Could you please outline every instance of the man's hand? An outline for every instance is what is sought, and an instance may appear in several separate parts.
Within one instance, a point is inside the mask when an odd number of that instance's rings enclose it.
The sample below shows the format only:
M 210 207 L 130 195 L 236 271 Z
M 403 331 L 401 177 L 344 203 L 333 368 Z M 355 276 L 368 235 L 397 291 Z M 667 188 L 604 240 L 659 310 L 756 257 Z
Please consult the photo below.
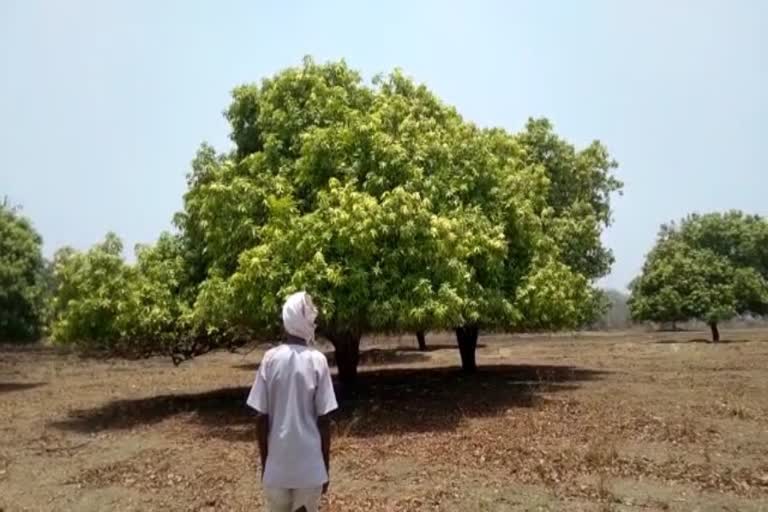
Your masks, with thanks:
M 263 482 L 265 472 L 265 468 L 268 455 L 269 420 L 268 416 L 263 414 L 259 414 L 256 419 L 257 439 L 261 464 L 261 478 Z
M 330 458 L 331 436 L 330 419 L 328 415 L 325 415 L 318 418 L 317 422 L 321 440 L 321 446 L 324 462 L 329 477 L 330 479 Z M 322 493 L 326 494 L 329 486 L 329 482 L 326 482 L 323 486 Z

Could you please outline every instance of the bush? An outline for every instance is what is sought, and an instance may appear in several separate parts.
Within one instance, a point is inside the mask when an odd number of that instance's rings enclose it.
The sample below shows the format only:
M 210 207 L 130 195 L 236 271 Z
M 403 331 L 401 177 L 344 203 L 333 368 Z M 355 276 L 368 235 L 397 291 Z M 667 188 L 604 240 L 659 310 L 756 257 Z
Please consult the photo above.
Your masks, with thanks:
M 45 267 L 41 249 L 43 240 L 34 229 L 29 221 L 18 213 L 18 209 L 10 207 L 6 200 L 0 203 L 0 341 L 28 341 L 38 339 L 42 330 L 46 290 L 45 283 Z

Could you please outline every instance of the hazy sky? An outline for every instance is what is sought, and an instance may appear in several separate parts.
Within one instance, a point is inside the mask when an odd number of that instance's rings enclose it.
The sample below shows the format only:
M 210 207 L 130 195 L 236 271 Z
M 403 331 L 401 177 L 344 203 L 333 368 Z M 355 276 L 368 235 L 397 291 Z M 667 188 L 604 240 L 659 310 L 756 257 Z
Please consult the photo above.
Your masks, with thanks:
M 398 67 L 429 87 L 478 125 L 518 130 L 529 116 L 548 116 L 561 134 L 579 145 L 600 138 L 620 164 L 618 174 L 625 183 L 624 196 L 615 198 L 615 224 L 605 233 L 605 242 L 615 251 L 616 263 L 605 284 L 622 288 L 637 273 L 661 223 L 690 212 L 737 208 L 768 215 L 768 2 L 758 1 L 493 1 L 280 2 L 236 1 L 64 1 L 0 0 L 0 194 L 21 205 L 44 237 L 47 256 L 62 244 L 85 248 L 113 229 L 128 245 L 152 241 L 180 207 L 189 162 L 201 140 L 222 148 L 229 147 L 228 128 L 221 115 L 234 85 L 258 79 L 299 63 L 306 53 L 320 60 L 344 58 L 367 77 Z

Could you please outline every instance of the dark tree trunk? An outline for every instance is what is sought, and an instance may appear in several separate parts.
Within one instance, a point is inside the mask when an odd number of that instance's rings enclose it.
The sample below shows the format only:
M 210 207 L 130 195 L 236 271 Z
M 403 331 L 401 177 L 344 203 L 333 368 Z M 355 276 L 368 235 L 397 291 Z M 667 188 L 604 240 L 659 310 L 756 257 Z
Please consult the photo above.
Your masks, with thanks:
M 357 374 L 360 352 L 360 335 L 350 332 L 333 332 L 326 335 L 334 347 L 339 380 L 343 393 L 348 393 L 354 390 L 357 379 Z
M 426 341 L 425 336 L 425 332 L 423 331 L 417 331 L 416 334 L 418 345 L 420 351 L 426 351 L 427 349 Z
M 712 321 L 709 325 L 711 330 L 712 336 L 712 340 L 715 344 L 716 343 L 720 341 L 720 335 L 717 323 Z
M 462 370 L 467 373 L 471 373 L 475 372 L 477 368 L 476 363 L 476 351 L 479 332 L 479 327 L 472 325 L 467 325 L 456 328 L 456 334 L 461 358 Z

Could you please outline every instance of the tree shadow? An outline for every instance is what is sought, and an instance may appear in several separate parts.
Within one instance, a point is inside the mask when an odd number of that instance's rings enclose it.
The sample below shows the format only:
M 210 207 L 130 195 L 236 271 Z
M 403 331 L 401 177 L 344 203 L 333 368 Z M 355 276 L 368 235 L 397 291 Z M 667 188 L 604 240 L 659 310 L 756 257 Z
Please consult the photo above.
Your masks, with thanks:
M 458 344 L 431 344 L 427 343 L 427 348 L 423 351 L 418 348 L 418 346 L 399 346 L 392 350 L 403 352 L 417 352 L 421 353 L 438 351 L 443 350 L 458 350 Z M 487 345 L 480 343 L 477 346 L 478 349 L 486 348 Z
M 4 393 L 24 390 L 31 389 L 42 386 L 48 384 L 44 382 L 26 383 L 16 383 L 12 382 L 8 383 L 0 382 L 0 393 Z
M 396 347 L 398 348 L 373 348 L 361 350 L 359 365 L 363 367 L 368 366 L 381 366 L 424 362 L 429 359 L 425 352 L 419 352 L 418 349 L 412 350 L 408 348 Z M 249 362 L 249 363 L 234 365 L 233 368 L 243 370 L 255 371 L 259 366 L 261 362 Z M 330 367 L 336 367 L 336 356 L 333 350 L 324 352 Z
M 429 359 L 427 355 L 423 353 L 410 351 L 405 351 L 398 348 L 373 348 L 360 351 L 359 365 L 364 367 L 367 366 L 380 366 L 398 364 L 403 364 L 423 362 Z M 337 367 L 335 351 L 330 351 L 325 353 L 330 367 Z
M 566 366 L 530 365 L 483 366 L 476 374 L 467 375 L 452 367 L 414 368 L 391 368 L 365 371 L 360 374 L 356 394 L 341 401 L 340 410 L 333 415 L 337 433 L 355 437 L 455 430 L 464 418 L 498 416 L 513 408 L 532 407 L 543 402 L 542 393 L 551 393 L 575 389 L 578 382 L 598 379 L 607 372 Z M 128 400 L 115 400 L 97 408 L 70 411 L 68 418 L 50 423 L 57 428 L 85 433 L 136 428 L 155 424 L 178 415 L 186 415 L 185 420 L 204 429 L 204 435 L 217 437 L 231 441 L 255 441 L 254 413 L 245 404 L 249 387 L 231 387 L 201 393 L 164 395 Z
M 565 366 L 535 365 L 484 365 L 474 374 L 465 374 L 455 367 L 407 368 L 376 370 L 361 374 L 355 396 L 347 396 L 340 411 L 336 415 L 337 427 L 341 433 L 357 437 L 455 430 L 463 419 L 504 415 L 509 409 L 533 407 L 544 402 L 543 393 L 553 393 L 577 389 L 577 383 L 596 379 L 608 372 Z
M 713 342 L 711 339 L 701 338 L 695 338 L 691 339 L 683 340 L 666 339 L 658 340 L 653 343 L 660 344 L 686 344 L 699 343 L 712 345 L 714 346 L 726 344 L 743 343 L 749 343 L 751 340 L 743 339 L 723 339 L 717 342 Z

